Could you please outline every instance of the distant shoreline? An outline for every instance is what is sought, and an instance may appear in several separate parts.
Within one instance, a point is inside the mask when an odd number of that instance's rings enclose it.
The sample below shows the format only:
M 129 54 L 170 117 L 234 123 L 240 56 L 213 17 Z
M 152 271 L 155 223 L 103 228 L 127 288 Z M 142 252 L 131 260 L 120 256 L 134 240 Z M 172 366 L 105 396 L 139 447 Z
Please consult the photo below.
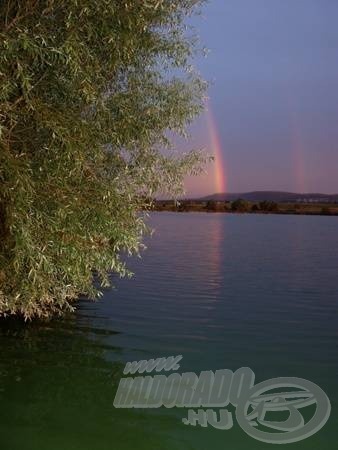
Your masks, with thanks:
M 326 203 L 290 203 L 282 202 L 280 203 L 267 201 L 259 202 L 250 202 L 242 199 L 238 199 L 232 202 L 226 201 L 204 200 L 181 200 L 176 202 L 172 200 L 156 200 L 154 204 L 153 211 L 160 212 L 196 212 L 219 213 L 256 214 L 302 215 L 315 216 L 338 216 L 338 204 L 334 203 L 330 204 Z

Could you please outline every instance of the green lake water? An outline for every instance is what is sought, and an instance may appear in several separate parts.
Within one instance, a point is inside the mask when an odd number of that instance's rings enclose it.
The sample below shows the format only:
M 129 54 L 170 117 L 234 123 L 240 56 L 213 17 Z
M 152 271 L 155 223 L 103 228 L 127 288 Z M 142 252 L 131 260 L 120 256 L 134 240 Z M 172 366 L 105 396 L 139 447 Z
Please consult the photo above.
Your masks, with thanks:
M 143 449 L 147 450 L 212 449 L 250 450 L 277 448 L 248 437 L 234 419 L 234 427 L 227 431 L 183 425 L 182 418 L 187 416 L 187 411 L 179 408 L 146 410 L 117 409 L 112 405 L 125 362 L 182 354 L 180 372 L 226 369 L 234 370 L 247 365 L 256 373 L 256 383 L 277 377 L 300 377 L 314 382 L 326 392 L 331 401 L 332 411 L 329 421 L 317 434 L 301 442 L 286 445 L 281 448 L 333 450 L 337 448 L 338 362 L 338 219 L 333 217 L 183 213 L 155 213 L 149 221 L 156 231 L 141 259 L 130 259 L 130 267 L 136 273 L 133 279 L 115 280 L 115 289 L 106 291 L 101 302 L 92 303 L 84 299 L 79 302 L 75 313 L 51 322 L 24 325 L 16 320 L 1 320 L 0 325 L 0 450 L 104 450 Z

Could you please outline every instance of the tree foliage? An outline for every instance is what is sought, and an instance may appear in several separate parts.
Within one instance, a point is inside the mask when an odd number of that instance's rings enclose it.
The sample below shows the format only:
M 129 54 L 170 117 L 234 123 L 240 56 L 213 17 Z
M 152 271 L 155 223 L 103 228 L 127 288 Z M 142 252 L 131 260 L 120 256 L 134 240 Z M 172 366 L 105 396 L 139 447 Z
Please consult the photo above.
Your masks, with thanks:
M 250 206 L 249 202 L 243 199 L 240 198 L 232 202 L 231 207 L 232 211 L 235 212 L 247 212 L 250 210 Z
M 278 212 L 279 208 L 277 203 L 273 201 L 261 201 L 259 204 L 259 208 L 261 211 L 272 212 Z
M 169 137 L 174 133 L 185 134 L 185 126 L 201 111 L 205 84 L 190 67 L 190 61 L 196 49 L 196 39 L 185 27 L 185 19 L 199 8 L 201 0 L 3 0 L 0 6 L 0 314 L 19 313 L 26 317 L 45 316 L 71 307 L 71 301 L 81 293 L 94 298 L 100 294 L 93 284 L 93 272 L 97 274 L 102 285 L 108 285 L 110 272 L 126 275 L 127 270 L 121 259 L 121 253 L 138 253 L 145 230 L 144 211 L 152 207 L 149 200 L 156 191 L 176 195 L 181 192 L 183 176 L 188 172 L 198 173 L 203 158 L 196 151 L 179 156 L 170 145 Z

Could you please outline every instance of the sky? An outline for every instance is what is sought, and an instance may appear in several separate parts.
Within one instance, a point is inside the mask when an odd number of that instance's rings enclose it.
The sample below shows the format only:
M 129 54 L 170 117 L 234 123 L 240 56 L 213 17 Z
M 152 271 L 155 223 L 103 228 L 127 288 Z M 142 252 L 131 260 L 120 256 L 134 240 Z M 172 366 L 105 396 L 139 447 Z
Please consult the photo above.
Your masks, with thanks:
M 195 66 L 210 85 L 208 93 L 208 111 L 201 116 L 191 128 L 190 147 L 204 148 L 216 158 L 207 175 L 197 178 L 187 178 L 186 183 L 187 196 L 194 197 L 222 191 L 233 192 L 245 192 L 255 190 L 278 190 L 300 192 L 338 193 L 338 0 L 211 0 L 203 8 L 202 15 L 193 20 L 203 46 L 209 49 L 207 58 L 200 56 L 195 61 Z

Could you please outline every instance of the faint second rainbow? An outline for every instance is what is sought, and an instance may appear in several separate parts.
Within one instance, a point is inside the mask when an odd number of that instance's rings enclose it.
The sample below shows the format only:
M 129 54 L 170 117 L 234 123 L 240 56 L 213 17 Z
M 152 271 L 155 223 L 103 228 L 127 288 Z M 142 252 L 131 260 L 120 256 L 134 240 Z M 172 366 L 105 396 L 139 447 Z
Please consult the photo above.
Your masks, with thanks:
M 294 170 L 295 179 L 297 190 L 301 193 L 306 193 L 308 190 L 307 182 L 306 159 L 305 144 L 302 132 L 300 117 L 299 117 L 297 105 L 295 103 L 295 98 L 297 97 L 290 92 L 289 91 L 287 97 L 290 114 L 290 122 L 292 159 L 292 163 Z
M 207 100 L 206 103 L 205 114 L 206 114 L 208 133 L 209 137 L 210 149 L 215 159 L 214 164 L 214 175 L 215 179 L 214 184 L 216 193 L 227 192 L 227 181 L 226 166 L 222 147 L 222 143 L 219 135 L 217 123 L 213 113 L 210 100 Z

